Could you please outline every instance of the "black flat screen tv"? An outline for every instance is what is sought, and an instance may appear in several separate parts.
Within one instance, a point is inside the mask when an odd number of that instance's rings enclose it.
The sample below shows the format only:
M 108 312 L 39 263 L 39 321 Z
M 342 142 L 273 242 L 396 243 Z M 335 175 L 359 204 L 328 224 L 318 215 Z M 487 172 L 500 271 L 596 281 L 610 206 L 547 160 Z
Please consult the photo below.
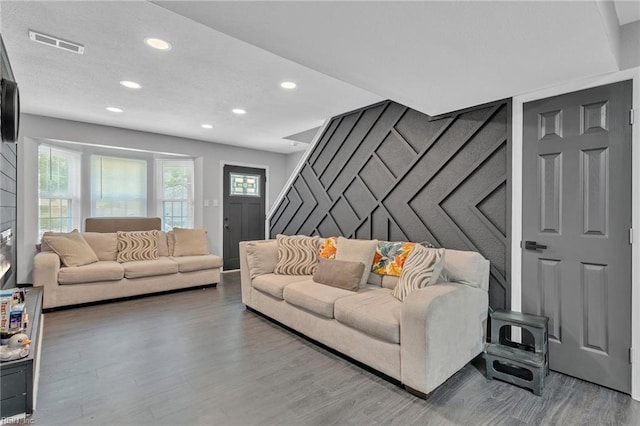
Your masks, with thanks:
M 9 143 L 15 143 L 18 139 L 20 116 L 20 105 L 19 90 L 11 69 L 6 49 L 0 34 L 0 130 L 0 134 L 2 142 Z

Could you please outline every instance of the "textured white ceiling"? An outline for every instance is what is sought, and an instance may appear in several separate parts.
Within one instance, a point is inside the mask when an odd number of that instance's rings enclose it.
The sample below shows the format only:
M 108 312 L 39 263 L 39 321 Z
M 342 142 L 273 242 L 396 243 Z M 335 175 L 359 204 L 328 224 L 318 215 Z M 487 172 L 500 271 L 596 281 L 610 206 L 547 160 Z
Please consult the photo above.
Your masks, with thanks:
M 299 143 L 295 146 L 283 137 L 321 125 L 326 118 L 382 100 L 378 96 L 280 57 L 176 14 L 149 2 L 6 2 L 2 1 L 0 27 L 20 89 L 23 112 L 114 126 L 285 153 L 306 149 L 307 144 Z M 85 45 L 85 55 L 75 54 L 30 41 L 28 37 L 29 28 Z M 142 41 L 149 36 L 161 37 L 171 42 L 174 48 L 167 52 L 156 51 L 147 47 Z M 119 86 L 122 79 L 138 81 L 144 88 L 135 91 Z M 283 79 L 298 82 L 296 90 L 286 91 L 278 86 Z M 125 113 L 113 114 L 104 109 L 111 105 L 124 109 Z M 241 117 L 230 112 L 235 106 L 248 111 Z M 215 126 L 210 131 L 200 127 L 205 122 Z
M 617 70 L 618 59 L 610 35 L 616 33 L 599 0 L 579 1 L 437 1 L 391 2 L 369 1 L 197 1 L 154 2 L 56 1 L 0 2 L 0 27 L 21 92 L 25 112 L 286 153 L 303 149 L 308 145 L 284 139 L 320 125 L 326 118 L 388 98 L 434 115 L 574 80 Z M 86 45 L 85 55 L 81 56 L 28 41 L 28 28 Z M 638 0 L 619 1 L 613 13 L 621 23 L 636 20 Z M 141 42 L 150 35 L 165 38 L 174 45 L 170 52 L 152 51 Z M 124 78 L 142 83 L 141 91 L 126 90 L 117 83 Z M 278 86 L 283 79 L 298 82 L 298 89 L 287 92 Z M 103 109 L 110 105 L 122 107 L 126 112 L 116 115 Z M 240 117 L 229 111 L 237 106 L 249 111 Z M 212 130 L 201 129 L 202 122 L 214 125 Z
M 384 97 L 392 99 L 431 115 L 439 114 L 527 92 L 560 83 L 617 70 L 617 59 L 611 45 L 602 10 L 597 1 L 480 1 L 408 2 L 246 1 L 201 2 L 157 1 L 164 7 L 279 55 Z

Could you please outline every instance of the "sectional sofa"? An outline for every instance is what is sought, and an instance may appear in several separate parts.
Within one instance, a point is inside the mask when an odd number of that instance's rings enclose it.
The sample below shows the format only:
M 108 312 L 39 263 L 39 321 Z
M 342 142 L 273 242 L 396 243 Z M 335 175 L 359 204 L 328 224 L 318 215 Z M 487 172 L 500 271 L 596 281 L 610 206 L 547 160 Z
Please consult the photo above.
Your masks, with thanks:
M 424 398 L 472 359 L 483 351 L 488 310 L 489 262 L 478 253 L 444 249 L 443 269 L 434 284 L 413 291 L 400 301 L 392 293 L 399 280 L 398 276 L 382 275 L 370 271 L 371 264 L 366 265 L 366 285 L 354 291 L 314 282 L 315 275 L 295 275 L 274 273 L 280 257 L 276 240 L 240 242 L 242 302 L 250 308 L 402 383 L 407 390 Z

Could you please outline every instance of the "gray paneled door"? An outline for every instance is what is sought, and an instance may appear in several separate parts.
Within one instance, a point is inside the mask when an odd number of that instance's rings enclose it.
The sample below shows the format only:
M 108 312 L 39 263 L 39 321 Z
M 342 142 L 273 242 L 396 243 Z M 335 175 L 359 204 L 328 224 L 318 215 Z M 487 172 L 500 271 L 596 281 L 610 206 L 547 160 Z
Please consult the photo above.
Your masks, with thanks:
M 265 239 L 265 191 L 266 181 L 264 169 L 225 165 L 223 183 L 224 187 L 223 202 L 223 257 L 225 270 L 239 269 L 239 241 Z
M 524 104 L 522 291 L 524 312 L 549 316 L 550 369 L 628 393 L 631 388 L 631 367 L 629 357 L 631 338 L 631 247 L 629 237 L 631 222 L 631 127 L 629 118 L 632 96 L 631 80 Z

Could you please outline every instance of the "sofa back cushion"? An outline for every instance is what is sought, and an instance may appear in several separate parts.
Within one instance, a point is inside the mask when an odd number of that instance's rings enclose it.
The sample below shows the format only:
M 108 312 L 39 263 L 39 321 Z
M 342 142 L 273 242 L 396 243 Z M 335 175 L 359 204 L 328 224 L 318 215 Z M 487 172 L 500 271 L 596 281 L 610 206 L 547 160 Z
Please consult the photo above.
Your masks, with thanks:
M 278 261 L 278 246 L 276 240 L 266 240 L 264 241 L 256 241 L 248 242 L 246 246 L 247 260 L 251 279 L 263 274 L 273 273 Z
M 158 256 L 161 257 L 166 257 L 171 255 L 169 251 L 168 235 L 167 233 L 163 231 L 159 231 L 158 234 Z
M 117 257 L 117 233 L 82 232 L 81 234 L 87 243 L 92 249 L 100 261 L 116 261 Z
M 175 242 L 172 255 L 176 257 L 183 256 L 208 255 L 209 251 L 207 237 L 207 230 L 202 228 L 190 229 L 173 227 L 173 235 Z
M 456 282 L 482 289 L 488 292 L 489 284 L 489 279 L 490 263 L 481 254 L 471 251 L 464 251 L 449 249 L 445 249 L 444 263 L 442 272 L 438 282 Z

